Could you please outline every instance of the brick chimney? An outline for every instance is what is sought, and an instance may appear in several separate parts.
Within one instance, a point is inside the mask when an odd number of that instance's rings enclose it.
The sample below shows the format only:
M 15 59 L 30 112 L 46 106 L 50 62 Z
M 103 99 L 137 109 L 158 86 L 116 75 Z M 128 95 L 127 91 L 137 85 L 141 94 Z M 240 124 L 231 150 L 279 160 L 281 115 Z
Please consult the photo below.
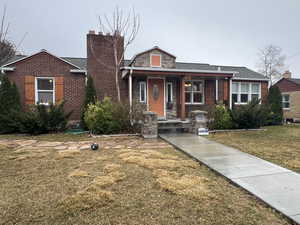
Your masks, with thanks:
M 283 77 L 287 79 L 291 78 L 292 74 L 288 69 L 287 72 L 286 70 L 283 74 Z
M 113 47 L 110 40 L 113 36 L 102 34 L 100 31 L 98 34 L 95 32 L 89 32 L 87 35 L 87 71 L 88 75 L 92 76 L 97 94 L 98 100 L 103 100 L 104 97 L 110 97 L 114 100 L 117 100 L 117 91 L 115 79 L 115 67 Z M 126 96 L 128 96 L 128 91 L 126 91 L 126 87 L 127 83 L 121 77 L 121 73 L 119 73 L 120 92 L 121 96 L 124 100 L 127 100 Z M 120 48 L 118 52 L 124 51 L 124 41 L 122 38 L 119 48 Z

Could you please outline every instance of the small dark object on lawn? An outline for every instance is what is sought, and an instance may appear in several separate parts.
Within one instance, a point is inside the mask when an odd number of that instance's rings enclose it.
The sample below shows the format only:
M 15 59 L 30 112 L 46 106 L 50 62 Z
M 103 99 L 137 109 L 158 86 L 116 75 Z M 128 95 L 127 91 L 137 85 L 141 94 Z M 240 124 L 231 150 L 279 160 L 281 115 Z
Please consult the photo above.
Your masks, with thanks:
M 99 146 L 97 143 L 94 143 L 91 145 L 91 149 L 94 150 L 98 150 Z

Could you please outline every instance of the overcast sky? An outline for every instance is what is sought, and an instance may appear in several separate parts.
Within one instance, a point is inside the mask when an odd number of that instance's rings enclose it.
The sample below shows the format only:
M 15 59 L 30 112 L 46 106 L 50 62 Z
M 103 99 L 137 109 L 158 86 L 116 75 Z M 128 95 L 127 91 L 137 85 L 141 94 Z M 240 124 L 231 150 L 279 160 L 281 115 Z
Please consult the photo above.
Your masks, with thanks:
M 25 54 L 31 54 L 42 49 L 46 49 L 52 53 L 59 56 L 86 57 L 86 35 L 88 30 L 98 30 L 98 15 L 109 14 L 113 11 L 116 5 L 125 10 L 130 10 L 133 6 L 136 12 L 140 14 L 141 20 L 141 28 L 136 40 L 129 48 L 126 54 L 126 58 L 130 58 L 136 53 L 152 47 L 156 45 L 176 56 L 178 61 L 209 63 L 210 64 L 246 66 L 256 70 L 258 48 L 259 49 L 269 44 L 280 46 L 287 57 L 286 63 L 294 77 L 300 77 L 300 0 L 182 0 L 178 1 L 150 0 L 131 0 L 122 1 L 110 0 L 53 0 L 49 1 L 39 0 L 0 0 L 1 5 L 7 4 L 7 19 L 11 24 L 9 37 L 17 43 L 27 31 L 28 33 L 20 49 Z

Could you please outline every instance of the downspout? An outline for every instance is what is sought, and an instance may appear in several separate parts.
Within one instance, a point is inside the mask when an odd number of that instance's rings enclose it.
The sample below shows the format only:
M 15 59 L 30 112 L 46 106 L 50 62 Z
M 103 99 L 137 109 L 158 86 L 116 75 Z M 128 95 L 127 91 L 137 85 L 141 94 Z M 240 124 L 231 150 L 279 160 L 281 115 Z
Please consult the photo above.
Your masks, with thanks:
M 130 115 L 130 122 L 133 127 L 132 111 L 132 76 L 133 70 L 131 67 L 128 80 L 129 84 L 129 99 Z
M 229 78 L 229 108 L 232 109 L 232 78 Z

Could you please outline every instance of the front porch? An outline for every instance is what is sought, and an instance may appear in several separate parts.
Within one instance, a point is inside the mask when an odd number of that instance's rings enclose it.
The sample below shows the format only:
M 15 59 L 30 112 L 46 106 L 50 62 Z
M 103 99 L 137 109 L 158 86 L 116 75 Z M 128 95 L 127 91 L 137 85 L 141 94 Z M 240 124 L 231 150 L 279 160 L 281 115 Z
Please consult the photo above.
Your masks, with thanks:
M 141 68 L 131 69 L 126 78 L 128 79 L 129 101 L 131 105 L 136 102 L 143 105 L 146 111 L 150 111 L 156 113 L 159 121 L 164 121 L 177 122 L 182 121 L 188 124 L 190 111 L 198 110 L 207 111 L 217 103 L 222 103 L 231 108 L 231 79 L 234 72 L 216 71 L 189 72 L 185 71 L 181 72 L 175 71 L 169 69 L 166 71 L 162 68 L 154 70 L 141 70 Z

